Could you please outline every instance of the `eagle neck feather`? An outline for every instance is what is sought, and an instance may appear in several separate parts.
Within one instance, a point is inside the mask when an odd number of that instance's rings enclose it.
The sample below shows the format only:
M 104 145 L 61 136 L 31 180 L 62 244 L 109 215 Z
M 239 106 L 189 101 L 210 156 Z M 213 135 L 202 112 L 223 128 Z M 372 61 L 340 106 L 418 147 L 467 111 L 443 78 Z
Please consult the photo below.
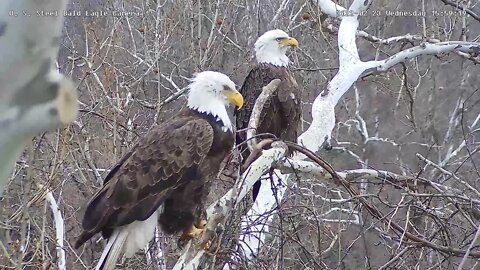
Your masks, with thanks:
M 188 104 L 189 109 L 198 113 L 205 116 L 207 119 L 211 119 L 218 123 L 222 128 L 223 132 L 232 132 L 233 130 L 232 124 L 229 117 L 224 104 L 219 100 L 204 98 L 199 99 L 189 99 Z
M 286 49 L 273 48 L 264 46 L 259 46 L 261 47 L 256 48 L 256 59 L 258 63 L 271 64 L 271 65 L 284 67 L 288 66 L 290 61 L 288 57 L 286 55 Z
M 287 56 L 280 57 L 273 55 L 272 56 L 272 57 L 267 56 L 258 61 L 261 64 L 270 64 L 276 66 L 283 67 L 287 67 L 289 64 L 289 60 Z

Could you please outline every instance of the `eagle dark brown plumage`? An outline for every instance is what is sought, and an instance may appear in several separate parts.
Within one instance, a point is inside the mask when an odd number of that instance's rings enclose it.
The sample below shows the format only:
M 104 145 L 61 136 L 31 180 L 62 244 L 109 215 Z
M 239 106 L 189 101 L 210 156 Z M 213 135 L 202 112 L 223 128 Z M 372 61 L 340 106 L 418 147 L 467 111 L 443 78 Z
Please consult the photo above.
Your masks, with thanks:
M 281 82 L 273 96 L 267 100 L 261 112 L 256 134 L 269 133 L 282 140 L 291 141 L 295 142 L 297 138 L 297 130 L 300 123 L 301 111 L 301 103 L 300 103 L 302 91 L 288 67 L 289 60 L 285 54 L 288 47 L 294 47 L 298 46 L 298 41 L 288 36 L 284 31 L 276 29 L 267 32 L 257 39 L 255 46 L 256 59 L 258 63 L 249 73 L 244 82 L 240 90 L 246 101 L 244 109 L 236 112 L 236 125 L 238 130 L 247 128 L 254 105 L 256 100 L 262 91 L 262 88 L 275 79 L 280 79 Z M 246 131 L 236 133 L 236 143 L 240 144 L 246 140 Z M 240 148 L 244 162 L 250 153 L 245 142 Z M 253 185 L 253 200 L 255 201 L 260 188 L 260 180 Z
M 82 224 L 84 231 L 75 244 L 76 249 L 96 233 L 101 232 L 104 238 L 109 238 L 114 228 L 128 224 L 138 220 L 146 220 L 163 202 L 164 208 L 159 220 L 163 231 L 170 234 L 188 229 L 203 212 L 204 201 L 208 193 L 211 182 L 204 182 L 214 179 L 219 169 L 219 165 L 233 144 L 233 134 L 229 132 L 223 132 L 216 122 L 208 117 L 190 110 L 188 110 L 161 126 L 154 128 L 121 160 L 105 178 L 104 185 L 94 196 L 87 207 Z
M 104 238 L 109 240 L 96 269 L 113 269 L 120 253 L 130 256 L 145 245 L 152 239 L 157 220 L 163 232 L 170 234 L 189 230 L 205 211 L 205 202 L 211 186 L 219 171 L 220 163 L 232 149 L 234 142 L 233 128 L 224 107 L 230 102 L 240 107 L 243 105 L 243 98 L 235 89 L 234 83 L 225 75 L 215 72 L 202 72 L 197 75 L 190 87 L 188 108 L 175 117 L 151 130 L 115 165 L 105 179 L 103 187 L 95 194 L 88 204 L 82 223 L 83 231 L 74 245 L 76 249 L 97 233 L 101 233 Z
M 236 112 L 236 117 L 237 129 L 243 129 L 248 127 L 248 123 L 256 100 L 262 91 L 262 87 L 266 85 L 275 79 L 281 79 L 281 83 L 278 87 L 276 92 L 271 98 L 266 101 L 260 116 L 260 120 L 258 124 L 257 134 L 268 133 L 275 135 L 279 139 L 290 141 L 296 141 L 297 137 L 297 130 L 300 120 L 301 109 L 300 102 L 301 91 L 295 79 L 287 67 L 280 66 L 264 63 L 259 63 L 249 73 L 244 82 L 240 90 L 246 101 L 244 109 Z M 246 140 L 246 132 L 239 132 L 237 135 L 237 144 Z M 248 157 L 248 150 L 246 150 L 247 154 Z

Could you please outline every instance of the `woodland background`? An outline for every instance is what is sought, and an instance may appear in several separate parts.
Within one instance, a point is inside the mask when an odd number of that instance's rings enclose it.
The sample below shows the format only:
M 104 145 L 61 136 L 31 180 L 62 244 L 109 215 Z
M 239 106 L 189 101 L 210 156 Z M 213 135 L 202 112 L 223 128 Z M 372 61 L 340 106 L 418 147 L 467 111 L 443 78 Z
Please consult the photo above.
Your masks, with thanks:
M 6 269 L 18 268 L 21 260 L 24 269 L 56 269 L 55 225 L 43 196 L 46 187 L 53 192 L 64 218 L 68 269 L 90 269 L 102 253 L 103 242 L 90 241 L 78 250 L 72 249 L 86 202 L 99 187 L 110 167 L 150 128 L 173 116 L 186 105 L 184 89 L 193 73 L 204 70 L 216 70 L 228 74 L 240 87 L 253 63 L 253 45 L 257 37 L 267 30 L 281 28 L 300 41 L 300 48 L 291 51 L 290 58 L 297 81 L 304 87 L 301 132 L 309 126 L 311 103 L 338 70 L 337 20 L 322 14 L 314 1 L 250 1 L 212 1 L 192 0 L 170 1 L 109 1 L 89 0 L 71 2 L 68 9 L 75 11 L 130 11 L 129 16 L 67 17 L 57 64 L 61 72 L 71 77 L 77 85 L 81 110 L 78 119 L 71 126 L 35 137 L 16 165 L 14 174 L 1 199 L 0 222 L 1 234 L 0 268 Z M 365 168 L 383 170 L 417 179 L 423 178 L 459 191 L 461 195 L 447 195 L 414 181 L 406 185 L 385 181 L 357 178 L 357 187 L 391 219 L 432 242 L 465 250 L 474 241 L 480 219 L 479 203 L 480 129 L 480 68 L 478 59 L 468 59 L 450 53 L 433 56 L 422 56 L 398 65 L 387 72 L 362 77 L 336 106 L 336 126 L 333 133 L 333 150 L 319 152 L 338 171 Z M 255 260 L 247 261 L 233 251 L 232 244 L 225 245 L 217 253 L 218 268 L 233 255 L 243 269 L 380 269 L 455 269 L 463 257 L 418 245 L 398 244 L 397 235 L 362 210 L 358 202 L 322 179 L 299 179 L 288 191 L 273 220 L 269 241 Z M 475 14 L 480 14 L 479 1 L 405 0 L 401 1 L 374 1 L 367 15 L 360 18 L 360 29 L 379 38 L 416 34 L 424 37 L 414 42 L 403 40 L 386 45 L 367 38 L 357 38 L 361 60 L 384 58 L 429 39 L 479 41 L 480 19 L 464 15 L 454 4 L 467 5 Z M 159 235 L 154 246 L 163 250 L 165 261 L 159 262 L 152 254 L 159 250 L 151 249 L 148 258 L 141 252 L 121 266 L 125 269 L 171 269 L 180 253 L 175 239 Z M 426 10 L 426 16 L 386 16 L 385 11 Z M 230 181 L 219 181 L 212 200 L 232 185 Z M 233 232 L 239 216 L 229 220 Z M 468 259 L 467 267 L 474 267 L 477 259 Z M 432 10 L 448 12 L 433 17 Z M 344 7 L 350 1 L 337 1 Z

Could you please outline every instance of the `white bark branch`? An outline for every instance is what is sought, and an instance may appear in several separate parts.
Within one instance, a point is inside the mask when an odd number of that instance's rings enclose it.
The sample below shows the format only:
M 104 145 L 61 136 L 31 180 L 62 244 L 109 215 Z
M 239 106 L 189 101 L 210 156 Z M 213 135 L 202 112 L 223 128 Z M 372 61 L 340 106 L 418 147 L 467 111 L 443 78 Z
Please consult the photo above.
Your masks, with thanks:
M 64 247 L 64 220 L 62 214 L 58 205 L 51 191 L 49 191 L 46 196 L 46 200 L 49 204 L 52 211 L 53 216 L 55 225 L 56 235 L 56 242 L 57 242 L 56 246 L 58 261 L 58 265 L 59 269 L 66 269 L 66 255 Z
M 433 44 L 427 43 L 401 52 L 382 61 L 371 61 L 365 62 L 361 61 L 356 44 L 356 38 L 358 34 L 358 15 L 368 8 L 370 1 L 354 0 L 348 11 L 342 7 L 329 0 L 318 0 L 317 3 L 323 12 L 334 17 L 341 17 L 342 20 L 338 32 L 339 60 L 340 66 L 338 72 L 328 85 L 326 90 L 315 99 L 312 108 L 312 125 L 297 139 L 298 143 L 315 152 L 319 150 L 323 143 L 329 143 L 335 124 L 335 107 L 338 102 L 363 73 L 371 70 L 379 72 L 384 72 L 399 63 L 421 55 L 442 53 L 452 51 L 458 51 L 464 53 L 475 53 L 479 51 L 478 43 L 458 42 L 437 42 Z M 258 198 L 256 203 L 244 219 L 252 218 L 257 215 L 261 215 L 270 210 L 275 203 L 271 203 L 273 195 L 268 191 L 260 191 L 262 196 Z M 251 254 L 246 254 L 247 260 L 260 251 L 261 246 L 262 232 L 268 231 L 268 226 L 263 223 L 259 233 L 254 236 L 259 245 L 251 250 Z M 360 172 L 364 175 L 377 176 L 382 173 L 371 170 Z M 277 191 L 280 195 L 280 201 L 286 187 L 280 187 Z M 250 232 L 243 232 L 241 238 L 247 239 Z M 302 154 L 294 158 L 293 164 L 300 158 L 305 158 Z M 238 249 L 246 250 L 244 244 L 240 243 Z M 288 175 L 282 177 L 284 182 L 288 182 Z M 355 175 L 354 171 L 344 176 Z M 270 206 L 265 208 L 258 205 Z M 322 169 L 322 176 L 326 175 Z M 223 269 L 230 269 L 228 265 Z
M 325 98 L 321 95 L 315 100 L 312 108 L 312 112 L 314 120 L 308 131 L 298 138 L 298 143 L 316 152 L 322 144 L 330 142 L 331 133 L 335 125 L 335 120 L 334 107 L 338 100 L 348 89 L 361 74 L 365 69 L 362 64 L 360 69 L 356 63 L 361 63 L 355 41 L 355 35 L 358 25 L 358 21 L 356 15 L 351 17 L 344 17 L 340 26 L 339 35 L 340 59 L 340 68 L 343 76 L 337 76 L 338 84 L 346 86 L 331 92 L 334 93 L 345 91 L 340 94 L 329 96 Z M 256 223 L 253 229 L 250 228 L 251 221 L 263 216 L 277 205 L 277 201 L 281 201 L 288 185 L 290 175 L 284 175 L 278 172 L 278 179 L 283 185 L 273 188 L 268 185 L 263 184 L 260 188 L 259 194 L 261 194 L 253 206 L 242 220 L 242 226 L 243 230 L 240 237 L 241 241 L 237 247 L 237 251 L 242 252 L 246 259 L 250 259 L 258 253 L 263 245 L 263 241 L 269 229 L 268 225 L 272 219 L 272 215 L 268 215 L 267 219 Z M 326 4 L 324 12 L 336 15 L 338 10 L 342 10 L 342 8 L 331 1 L 318 1 Z M 350 9 L 359 12 L 366 8 L 363 4 L 369 5 L 364 1 L 354 1 Z M 301 154 L 297 154 L 292 158 L 295 160 L 306 158 Z M 353 64 L 354 69 L 342 69 L 342 67 L 348 66 Z M 224 269 L 230 269 L 230 265 L 225 265 Z M 358 74 L 356 77 L 351 76 L 351 73 Z M 341 37 L 340 32 L 346 32 Z M 353 35 L 349 35 L 350 31 Z
M 0 195 L 13 168 L 14 163 L 21 153 L 26 142 L 37 133 L 53 129 L 73 121 L 77 113 L 76 93 L 70 80 L 64 78 L 56 71 L 51 69 L 57 54 L 63 23 L 63 12 L 67 4 L 67 0 L 47 0 L 43 1 L 27 0 L 23 1 L 12 0 L 0 2 L 0 13 L 9 15 L 0 17 L 0 58 L 3 62 L 0 66 L 0 84 L 2 88 L 0 94 L 0 145 Z M 36 13 L 43 11 L 53 11 L 58 13 L 46 16 Z
M 337 4 L 330 0 L 318 0 L 317 2 L 317 6 L 319 7 L 321 11 L 331 17 L 338 17 L 341 13 L 342 12 L 346 10 L 345 8 Z
M 236 181 L 235 186 L 216 202 L 209 206 L 207 212 L 208 222 L 204 234 L 200 240 L 200 243 L 204 243 L 214 232 L 217 225 L 223 223 L 231 208 L 235 208 L 238 204 L 246 195 L 256 181 L 282 158 L 284 157 L 287 151 L 287 146 L 281 142 L 274 142 L 271 149 L 265 150 L 259 158 L 253 162 L 247 171 Z M 190 241 L 187 245 L 183 254 L 173 269 L 178 270 L 201 269 L 202 264 L 202 260 L 206 252 Z
M 451 52 L 474 54 L 480 52 L 480 43 L 471 42 L 453 41 L 446 42 L 424 43 L 420 45 L 400 52 L 384 60 L 370 61 L 364 62 L 359 59 L 358 50 L 356 43 L 356 37 L 358 34 L 358 17 L 356 14 L 365 10 L 369 4 L 359 0 L 355 0 L 352 4 L 349 9 L 354 15 L 350 16 L 343 16 L 338 33 L 339 55 L 339 60 L 340 64 L 339 71 L 329 83 L 326 90 L 315 99 L 312 108 L 312 121 L 311 125 L 304 133 L 299 136 L 298 143 L 313 151 L 318 151 L 323 143 L 325 138 L 330 139 L 335 123 L 335 117 L 334 108 L 340 99 L 358 79 L 361 75 L 367 71 L 376 72 L 385 72 L 392 67 L 397 64 L 419 56 Z M 326 0 L 319 0 L 317 2 L 321 10 L 332 10 L 332 5 L 336 5 L 332 1 Z M 335 7 L 335 10 L 341 10 L 341 8 Z
M 262 199 L 256 201 L 254 205 L 242 219 L 241 224 L 241 234 L 239 244 L 236 249 L 240 251 L 248 258 L 250 258 L 259 252 L 265 238 L 266 233 L 268 233 L 268 228 L 265 224 L 269 224 L 273 215 L 269 215 L 261 222 L 255 222 L 255 226 L 250 226 L 253 220 L 257 220 L 260 214 L 269 211 L 275 206 L 278 198 L 280 201 L 285 191 L 286 185 L 277 187 L 272 187 L 269 185 L 264 184 L 260 186 L 259 194 L 263 194 Z M 259 146 L 255 137 L 260 117 L 265 103 L 275 92 L 282 81 L 278 79 L 274 79 L 268 84 L 262 88 L 262 92 L 256 99 L 248 125 L 247 136 L 247 142 L 250 152 L 258 150 Z M 251 183 L 246 183 L 240 187 L 240 194 L 244 197 L 247 192 L 251 189 L 254 183 L 260 179 L 262 174 Z M 277 172 L 278 176 L 272 176 L 285 184 L 288 180 L 288 176 L 284 176 L 279 172 Z M 272 189 L 276 190 L 277 199 L 272 193 Z M 229 265 L 225 265 L 224 269 L 228 269 Z M 243 162 L 249 162 L 249 160 Z
M 419 46 L 402 51 L 384 60 L 370 61 L 365 62 L 361 61 L 356 44 L 356 37 L 362 35 L 358 30 L 358 15 L 368 8 L 371 1 L 355 0 L 348 10 L 328 0 L 318 0 L 317 3 L 322 11 L 332 17 L 341 17 L 342 20 L 338 32 L 339 60 L 340 66 L 338 72 L 328 85 L 326 90 L 315 99 L 312 108 L 312 124 L 297 140 L 299 144 L 303 145 L 315 153 L 325 141 L 329 141 L 335 125 L 335 113 L 334 108 L 341 98 L 359 78 L 363 74 L 367 71 L 376 72 L 384 72 L 397 64 L 422 55 L 445 53 L 454 51 L 463 54 L 474 54 L 480 51 L 479 43 L 459 42 L 441 42 L 437 41 L 422 44 Z M 236 249 L 241 252 L 249 249 L 251 253 L 245 255 L 248 260 L 258 253 L 263 244 L 262 237 L 268 229 L 269 218 L 265 222 L 260 222 L 262 227 L 255 230 L 259 231 L 249 239 L 248 235 L 252 231 L 244 231 L 241 236 L 242 241 Z M 256 202 L 243 221 L 263 215 L 277 203 L 271 198 L 275 198 L 270 190 L 262 192 L 262 196 L 258 198 Z M 409 180 L 403 177 L 385 172 L 370 170 L 352 170 L 339 173 L 340 177 L 355 177 L 392 178 L 392 180 L 405 181 Z M 319 166 L 299 160 L 303 155 L 298 155 L 288 161 L 305 176 L 312 175 L 330 178 Z M 280 196 L 276 199 L 281 200 L 286 187 L 282 186 L 275 190 Z M 190 266 L 194 261 L 197 268 L 200 263 L 200 258 L 196 257 L 190 261 Z M 287 185 L 289 170 L 284 170 L 287 174 L 280 177 Z M 446 194 L 447 190 L 433 183 L 428 183 Z M 247 191 L 251 188 L 250 182 L 241 189 Z M 261 174 L 253 178 L 249 178 L 252 185 Z M 279 166 L 284 169 L 291 164 L 286 163 Z M 257 166 L 258 160 L 252 164 L 252 169 Z M 270 189 L 269 185 L 262 185 L 262 188 Z M 225 198 L 231 198 L 232 193 L 228 193 Z M 229 269 L 233 266 L 225 265 L 224 269 Z M 387 42 L 392 42 L 399 39 L 393 39 Z M 219 208 L 223 214 L 224 208 Z M 188 260 L 183 259 L 183 264 Z M 260 159 L 264 158 L 263 154 Z
M 161 238 L 161 230 L 159 226 L 158 225 L 155 229 L 152 244 L 147 244 L 144 250 L 148 265 L 152 265 L 154 270 L 163 270 L 167 269 L 166 264 L 165 255 L 163 251 L 163 241 Z
M 476 204 L 480 205 L 480 201 L 466 196 L 464 191 L 459 189 L 443 185 L 426 179 L 410 177 L 393 173 L 388 171 L 368 169 L 354 169 L 335 172 L 339 175 L 338 176 L 348 181 L 352 181 L 359 178 L 366 179 L 377 179 L 383 181 L 387 181 L 399 185 L 407 185 L 416 182 L 421 183 L 426 186 L 431 186 L 439 192 L 445 195 L 451 195 Z M 302 160 L 294 160 L 288 157 L 285 162 L 277 165 L 281 172 L 285 174 L 289 174 L 294 173 L 302 178 L 306 179 L 311 178 L 331 180 L 332 176 L 316 163 Z M 419 158 L 425 161 L 428 161 L 420 155 Z M 429 161 L 429 164 L 435 166 L 433 162 Z M 447 170 L 445 173 L 451 175 Z
M 48 203 L 52 211 L 56 234 L 56 248 L 58 260 L 58 269 L 62 270 L 66 270 L 66 254 L 64 246 L 65 223 L 60 209 L 55 199 L 52 191 L 41 184 L 37 183 L 37 185 L 40 189 L 45 188 L 45 199 Z
M 392 67 L 397 64 L 416 57 L 423 55 L 434 55 L 448 52 L 457 51 L 467 53 L 480 53 L 480 43 L 471 42 L 455 41 L 449 41 L 447 42 L 440 42 L 433 44 L 428 43 L 424 43 L 419 46 L 414 47 L 400 52 L 384 60 L 380 61 L 371 61 L 373 65 L 373 69 L 379 72 L 384 72 Z
M 246 260 L 250 261 L 258 254 L 265 243 L 265 240 L 270 230 L 270 224 L 274 216 L 272 210 L 277 206 L 277 202 L 282 201 L 284 195 L 289 182 L 290 175 L 281 173 L 276 169 L 272 175 L 274 186 L 271 185 L 269 180 L 262 181 L 259 191 L 259 195 L 254 203 L 252 207 L 242 219 L 240 226 L 241 231 L 237 247 L 237 253 L 241 254 Z M 237 268 L 230 265 L 226 264 L 223 269 L 225 270 Z

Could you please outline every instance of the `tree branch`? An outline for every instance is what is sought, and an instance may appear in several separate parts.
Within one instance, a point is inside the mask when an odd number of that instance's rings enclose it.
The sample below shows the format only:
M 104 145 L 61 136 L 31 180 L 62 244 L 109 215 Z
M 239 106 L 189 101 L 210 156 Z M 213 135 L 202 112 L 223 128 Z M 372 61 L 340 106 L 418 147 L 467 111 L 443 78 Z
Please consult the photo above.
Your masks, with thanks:
M 37 182 L 37 187 L 41 189 L 45 189 L 46 194 L 45 199 L 49 204 L 50 208 L 52 211 L 55 226 L 56 234 L 56 246 L 58 261 L 58 268 L 61 270 L 66 270 L 66 255 L 64 247 L 64 241 L 65 223 L 60 208 L 57 203 L 53 195 L 53 192 L 43 185 Z
M 287 151 L 287 146 L 281 142 L 273 142 L 270 149 L 263 151 L 261 156 L 252 163 L 248 170 L 244 172 L 242 176 L 238 178 L 233 188 L 227 192 L 224 196 L 208 207 L 207 212 L 208 221 L 204 234 L 200 240 L 200 244 L 212 239 L 210 237 L 214 235 L 217 224 L 223 224 L 230 210 L 237 207 L 239 203 L 246 195 L 256 181 L 282 158 L 284 157 Z M 176 264 L 174 270 L 181 269 L 185 270 L 192 269 L 206 269 L 202 266 L 204 262 L 203 258 L 206 252 L 202 248 L 195 244 L 192 239 L 187 245 L 184 250 L 183 254 Z
M 3 62 L 0 66 L 0 84 L 2 88 L 0 96 L 0 147 L 0 193 L 1 193 L 12 169 L 15 161 L 22 152 L 26 142 L 34 135 L 40 132 L 54 129 L 71 122 L 76 118 L 78 106 L 75 91 L 72 82 L 65 78 L 52 68 L 57 54 L 63 23 L 63 12 L 68 1 L 62 0 L 48 0 L 39 2 L 34 0 L 20 1 L 11 0 L 0 3 L 0 13 L 11 15 L 0 17 L 0 58 Z M 57 16 L 37 16 L 36 12 L 41 10 L 54 10 L 58 12 Z
M 470 9 L 464 5 L 462 4 L 456 3 L 452 1 L 448 0 L 440 0 L 447 5 L 448 5 L 452 6 L 460 10 L 463 10 L 471 16 L 471 17 L 480 22 L 480 16 L 475 13 Z
M 310 126 L 304 133 L 299 136 L 298 141 L 300 144 L 315 152 L 319 150 L 324 141 L 323 138 L 330 139 L 335 123 L 335 115 L 334 108 L 340 99 L 358 79 L 365 71 L 375 72 L 385 72 L 392 67 L 397 64 L 422 55 L 431 55 L 455 51 L 456 52 L 477 55 L 480 53 L 480 43 L 470 42 L 455 41 L 431 43 L 424 43 L 418 46 L 404 50 L 384 60 L 370 61 L 364 62 L 359 59 L 358 50 L 356 43 L 356 37 L 358 33 L 358 13 L 362 11 L 368 7 L 369 3 L 361 1 L 354 1 L 349 9 L 354 15 L 350 16 L 343 16 L 338 32 L 339 59 L 340 61 L 339 71 L 329 83 L 327 87 L 314 101 L 312 107 L 312 122 Z M 325 0 L 323 1 L 317 1 L 321 9 L 329 9 L 334 5 L 332 1 Z M 319 134 L 322 139 L 318 139 Z

